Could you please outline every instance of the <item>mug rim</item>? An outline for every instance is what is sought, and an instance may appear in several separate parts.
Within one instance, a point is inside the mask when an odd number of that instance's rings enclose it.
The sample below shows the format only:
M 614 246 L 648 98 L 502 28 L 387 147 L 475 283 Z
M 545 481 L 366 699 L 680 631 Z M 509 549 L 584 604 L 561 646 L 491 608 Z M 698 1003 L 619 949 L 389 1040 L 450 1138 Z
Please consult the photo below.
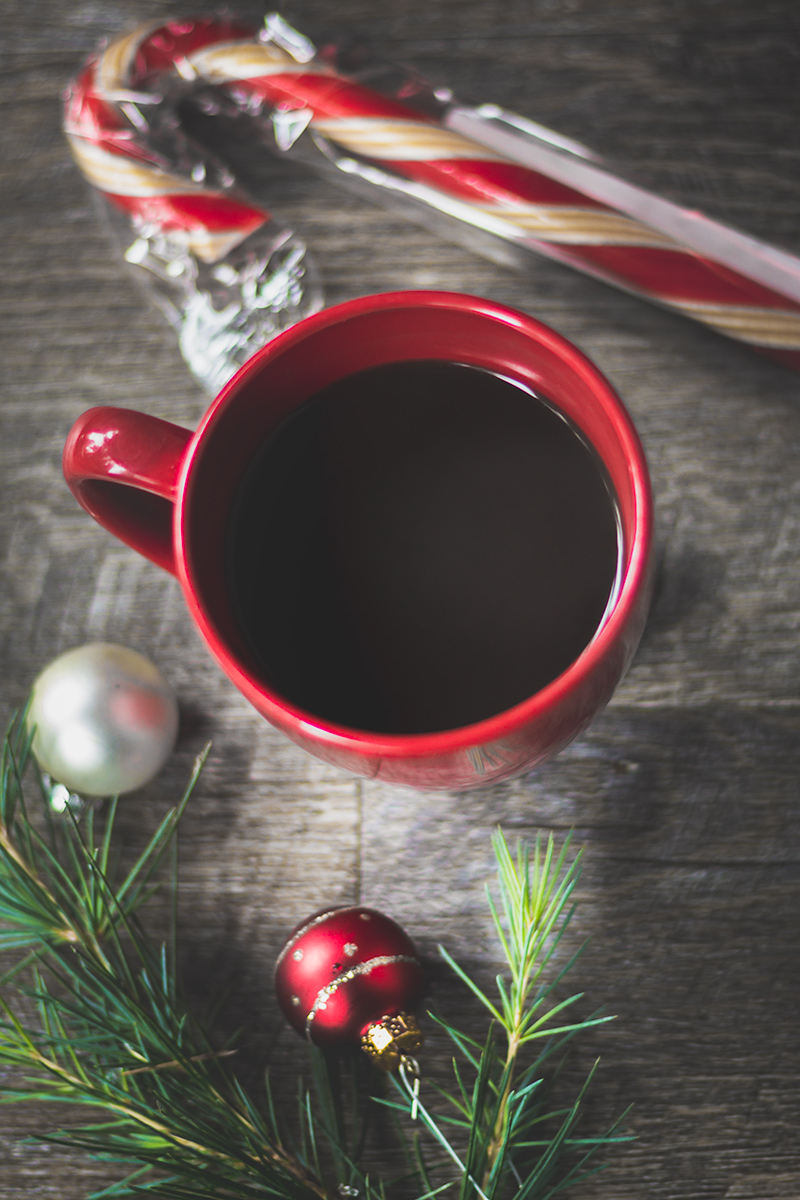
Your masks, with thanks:
M 279 726 L 324 745 L 358 754 L 399 759 L 440 756 L 500 740 L 547 713 L 581 688 L 624 634 L 647 582 L 653 534 L 653 500 L 648 467 L 642 443 L 620 395 L 589 357 L 565 337 L 536 318 L 501 303 L 465 293 L 436 290 L 411 290 L 371 294 L 323 309 L 281 333 L 257 351 L 224 386 L 204 414 L 184 456 L 177 485 L 174 538 L 177 573 L 190 611 L 216 661 L 252 705 Z M 220 414 L 228 408 L 243 383 L 259 372 L 263 364 L 293 345 L 313 336 L 319 327 L 329 327 L 372 312 L 406 307 L 450 308 L 508 323 L 554 352 L 588 383 L 612 420 L 616 437 L 624 452 L 633 502 L 629 556 L 613 607 L 583 651 L 561 674 L 518 704 L 470 724 L 428 733 L 391 734 L 353 728 L 328 721 L 293 704 L 264 682 L 256 681 L 228 644 L 205 604 L 194 573 L 189 542 L 187 493 L 198 454 Z

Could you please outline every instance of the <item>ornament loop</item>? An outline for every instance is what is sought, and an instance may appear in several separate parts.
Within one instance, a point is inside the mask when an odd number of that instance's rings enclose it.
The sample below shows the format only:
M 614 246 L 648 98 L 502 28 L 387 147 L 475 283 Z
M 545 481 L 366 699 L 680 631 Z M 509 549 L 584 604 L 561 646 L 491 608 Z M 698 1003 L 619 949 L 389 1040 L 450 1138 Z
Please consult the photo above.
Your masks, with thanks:
M 410 1117 L 412 1121 L 416 1121 L 418 1116 L 421 1073 L 417 1059 L 408 1055 L 400 1055 L 399 1070 L 404 1083 L 412 1098 Z

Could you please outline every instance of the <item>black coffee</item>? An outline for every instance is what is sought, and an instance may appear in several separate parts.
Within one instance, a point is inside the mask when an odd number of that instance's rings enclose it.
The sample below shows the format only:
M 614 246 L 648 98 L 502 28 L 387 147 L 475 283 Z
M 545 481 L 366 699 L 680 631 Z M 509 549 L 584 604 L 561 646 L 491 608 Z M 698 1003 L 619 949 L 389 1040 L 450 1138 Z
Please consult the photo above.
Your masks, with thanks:
M 520 385 L 483 370 L 444 362 L 408 362 L 369 369 L 321 391 L 281 425 L 258 454 L 240 488 L 228 531 L 229 585 L 235 613 L 264 680 L 290 702 L 324 719 L 357 729 L 395 734 L 441 731 L 492 716 L 525 699 L 563 671 L 592 639 L 606 608 L 618 568 L 618 527 L 615 502 L 598 456 L 558 411 Z

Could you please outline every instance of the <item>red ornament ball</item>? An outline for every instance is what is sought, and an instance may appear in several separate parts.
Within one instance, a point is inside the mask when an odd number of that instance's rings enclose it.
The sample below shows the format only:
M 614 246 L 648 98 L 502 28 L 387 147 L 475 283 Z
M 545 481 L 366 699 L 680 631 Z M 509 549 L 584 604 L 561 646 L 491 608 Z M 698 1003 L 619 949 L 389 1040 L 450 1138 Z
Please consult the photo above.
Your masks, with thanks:
M 373 908 L 346 905 L 317 912 L 295 928 L 278 957 L 275 970 L 275 986 L 278 1002 L 291 1027 L 318 1045 L 328 1045 L 343 1041 L 357 1042 L 371 1025 L 415 1005 L 421 998 L 424 982 L 423 972 L 412 941 L 396 922 Z

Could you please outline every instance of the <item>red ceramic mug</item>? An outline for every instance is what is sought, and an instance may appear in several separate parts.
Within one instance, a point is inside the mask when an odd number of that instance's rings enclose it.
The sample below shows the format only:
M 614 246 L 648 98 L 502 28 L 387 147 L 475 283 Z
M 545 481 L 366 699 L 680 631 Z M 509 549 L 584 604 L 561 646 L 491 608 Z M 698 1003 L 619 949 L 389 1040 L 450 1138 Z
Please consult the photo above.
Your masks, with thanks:
M 630 662 L 644 626 L 651 591 L 652 501 L 647 467 L 641 444 L 621 400 L 595 366 L 564 338 L 532 318 L 489 301 L 461 294 L 412 292 L 367 297 L 327 309 L 299 323 L 259 351 L 222 390 L 194 433 L 152 416 L 110 406 L 89 410 L 74 424 L 64 449 L 64 474 L 80 504 L 109 531 L 179 579 L 190 611 L 214 657 L 236 686 L 264 717 L 313 754 L 356 774 L 424 788 L 467 789 L 517 775 L 561 749 L 577 735 L 606 704 Z M 230 582 L 230 529 L 243 482 L 259 449 L 305 402 L 330 385 L 381 366 L 429 361 L 478 368 L 546 399 L 565 416 L 599 460 L 617 503 L 619 563 L 612 597 L 597 628 L 565 670 L 515 703 L 453 727 L 386 731 L 367 720 L 349 723 L 318 714 L 265 670 L 243 629 Z M 279 620 L 274 635 L 278 642 L 288 635 Z M 483 574 L 477 545 L 476 578 Z M 424 670 L 416 686 L 425 691 Z

